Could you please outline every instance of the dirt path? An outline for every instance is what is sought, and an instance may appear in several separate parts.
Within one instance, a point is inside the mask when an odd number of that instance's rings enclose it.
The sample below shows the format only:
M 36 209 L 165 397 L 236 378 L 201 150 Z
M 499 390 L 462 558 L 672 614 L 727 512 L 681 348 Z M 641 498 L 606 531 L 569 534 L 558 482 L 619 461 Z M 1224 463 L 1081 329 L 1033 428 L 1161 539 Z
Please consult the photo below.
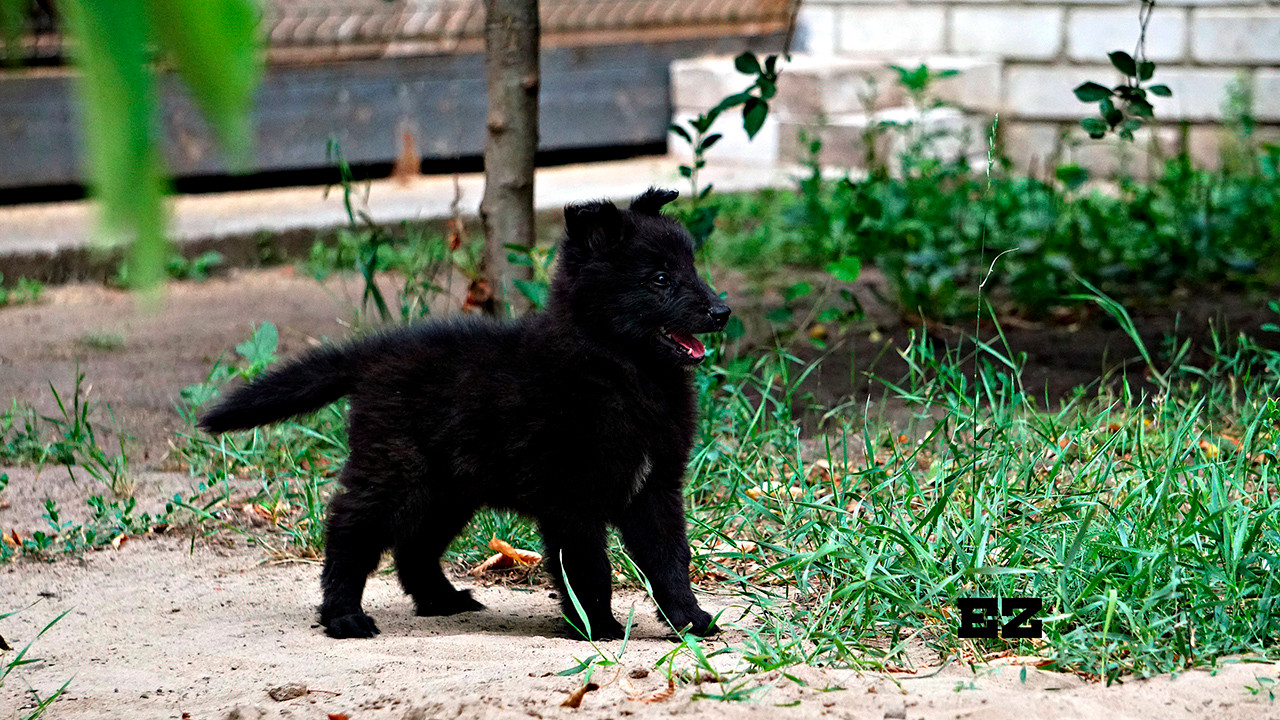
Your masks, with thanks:
M 355 719 L 577 717 L 594 719 L 678 715 L 719 718 L 1080 718 L 1277 718 L 1280 705 L 1244 690 L 1256 673 L 1276 678 L 1273 666 L 1228 665 L 1215 676 L 1201 671 L 1109 688 L 1087 684 L 1075 677 L 1029 669 L 1023 684 L 1017 667 L 982 668 L 977 675 L 954 664 L 928 680 L 896 673 L 902 691 L 886 676 L 800 667 L 792 671 L 807 687 L 773 674 L 756 677 L 761 688 L 750 702 L 723 703 L 693 696 L 720 691 L 715 683 L 683 687 L 663 703 L 640 702 L 667 687 L 664 671 L 651 668 L 671 648 L 647 601 L 631 593 L 615 599 L 615 612 L 636 606 L 637 627 L 618 668 L 597 671 L 604 688 L 586 695 L 578 711 L 559 706 L 582 679 L 556 675 L 592 653 L 589 644 L 556 636 L 555 603 L 546 592 L 480 586 L 475 593 L 488 610 L 451 618 L 416 618 L 392 576 L 380 573 L 371 580 L 365 604 L 384 632 L 373 640 L 330 640 L 313 626 L 319 570 L 313 563 L 263 564 L 254 548 L 211 544 L 164 537 L 128 542 L 121 547 L 54 564 L 19 563 L 0 570 L 0 608 L 28 608 L 0 623 L 0 634 L 19 646 L 62 610 L 71 611 L 36 643 L 31 654 L 44 660 L 16 671 L 0 691 L 0 718 L 10 718 L 32 704 L 29 688 L 45 697 L 70 679 L 67 692 L 54 706 L 49 718 L 326 718 L 336 712 Z M 314 691 L 296 699 L 274 701 L 267 691 L 294 682 Z M 730 629 L 707 649 L 742 640 L 741 633 Z M 709 608 L 732 607 L 732 596 L 707 597 Z M 604 644 L 617 653 L 619 642 Z
M 22 561 L 0 568 L 0 613 L 23 609 L 0 623 L 0 634 L 19 649 L 61 611 L 70 610 L 31 650 L 43 661 L 16 669 L 0 691 L 0 720 L 23 716 L 35 693 L 43 697 L 71 681 L 46 718 L 327 718 L 334 712 L 357 718 L 653 717 L 940 718 L 1280 718 L 1280 704 L 1245 690 L 1260 677 L 1278 680 L 1276 666 L 1229 664 L 1215 675 L 1200 671 L 1108 688 L 1084 683 L 1075 677 L 1029 669 L 1023 683 L 1017 667 L 963 668 L 952 665 L 928 679 L 803 668 L 792 670 L 804 686 L 773 673 L 752 678 L 760 688 L 749 702 L 721 703 L 694 696 L 721 691 L 715 683 L 680 687 L 670 699 L 648 704 L 635 699 L 663 691 L 667 676 L 652 666 L 672 648 L 646 601 L 632 594 L 615 599 L 615 612 L 637 607 L 637 633 L 617 668 L 599 671 L 606 687 L 587 695 L 577 712 L 558 705 L 582 680 L 555 674 L 594 652 L 589 645 L 557 636 L 556 606 L 545 590 L 478 588 L 488 611 L 452 619 L 416 619 L 391 575 L 372 579 L 366 605 L 385 632 L 370 641 L 331 641 L 313 627 L 319 569 L 311 563 L 264 564 L 265 553 L 233 536 L 210 541 L 158 536 L 50 564 Z M 90 398 L 111 403 L 115 424 L 133 438 L 131 460 L 142 511 L 191 484 L 182 473 L 157 472 L 174 432 L 184 428 L 172 405 L 179 388 L 203 379 L 214 359 L 248 336 L 251 325 L 271 320 L 280 328 L 281 355 L 295 354 L 319 338 L 345 336 L 351 295 L 280 268 L 169 286 L 161 312 L 138 313 L 131 295 L 89 285 L 53 288 L 40 306 L 0 309 L 0 403 L 16 398 L 53 413 L 48 381 L 64 391 L 72 386 L 78 362 Z M 10 475 L 10 487 L 0 494 L 0 529 L 39 529 L 44 497 L 54 497 L 63 508 L 81 507 L 94 482 L 51 466 L 38 473 L 29 468 L 0 468 Z M 298 682 L 315 692 L 282 702 L 269 698 L 268 689 Z M 738 614 L 733 596 L 711 596 L 706 604 Z M 741 642 L 741 630 L 729 630 L 707 649 Z M 1056 340 L 1083 353 L 1077 336 Z M 921 664 L 937 663 L 921 652 Z

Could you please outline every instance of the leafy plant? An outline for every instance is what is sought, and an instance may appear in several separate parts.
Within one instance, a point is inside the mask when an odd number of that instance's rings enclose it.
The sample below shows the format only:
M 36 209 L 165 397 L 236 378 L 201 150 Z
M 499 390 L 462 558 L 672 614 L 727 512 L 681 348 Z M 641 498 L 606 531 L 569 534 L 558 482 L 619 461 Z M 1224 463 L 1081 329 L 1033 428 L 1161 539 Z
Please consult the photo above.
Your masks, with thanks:
M 716 207 L 702 204 L 712 190 L 712 185 L 700 186 L 698 174 L 706 165 L 705 155 L 723 136 L 719 133 L 711 133 L 712 128 L 722 113 L 741 106 L 743 129 L 752 140 L 763 126 L 769 111 L 769 102 L 776 95 L 779 72 L 777 55 L 767 56 L 762 64 L 754 53 L 747 51 L 736 57 L 734 63 L 736 71 L 753 77 L 753 83 L 743 91 L 724 98 L 715 106 L 687 122 L 688 128 L 674 122 L 669 127 L 672 132 L 689 144 L 693 153 L 692 162 L 678 166 L 681 176 L 690 180 L 690 191 L 687 209 L 682 212 L 682 220 L 699 247 L 711 236 L 715 223 Z
M 44 289 L 44 285 L 38 281 L 24 277 L 19 277 L 12 287 L 6 287 L 3 283 L 3 274 L 0 272 L 0 308 L 12 305 L 34 304 L 39 301 L 40 296 Z
M 70 612 L 70 607 L 52 619 L 36 635 L 11 658 L 0 659 L 0 687 L 4 686 L 5 680 L 16 670 L 24 666 L 43 662 L 41 658 L 27 657 L 32 645 Z M 35 720 L 43 715 L 48 708 L 63 694 L 70 685 L 70 679 L 48 696 L 41 698 L 32 691 L 36 704 L 29 713 L 21 716 L 21 720 Z M 0 614 L 0 620 L 10 617 L 21 611 L 13 611 Z M 9 647 L 4 647 L 0 650 L 11 651 Z
M 1122 83 L 1112 87 L 1089 80 L 1075 88 L 1074 93 L 1081 102 L 1097 102 L 1099 106 L 1099 117 L 1082 119 L 1080 125 L 1091 138 L 1099 139 L 1112 131 L 1124 140 L 1134 140 L 1134 134 L 1144 123 L 1154 118 L 1154 108 L 1148 96 L 1171 97 L 1173 92 L 1165 84 L 1151 84 L 1144 87 L 1143 83 L 1152 79 L 1157 65 L 1145 57 L 1145 43 L 1148 23 L 1156 0 L 1142 0 L 1139 17 L 1140 31 L 1134 55 L 1118 50 L 1108 54 L 1111 63 L 1123 76 Z

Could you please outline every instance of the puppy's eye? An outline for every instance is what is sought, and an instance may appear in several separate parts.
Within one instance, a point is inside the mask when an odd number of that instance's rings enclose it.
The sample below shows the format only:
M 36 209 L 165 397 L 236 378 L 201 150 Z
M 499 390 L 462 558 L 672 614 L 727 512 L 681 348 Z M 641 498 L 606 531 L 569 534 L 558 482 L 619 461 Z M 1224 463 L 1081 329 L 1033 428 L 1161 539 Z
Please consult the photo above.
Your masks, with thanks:
M 651 283 L 658 287 L 668 287 L 671 283 L 670 276 L 664 272 L 658 272 L 651 277 Z

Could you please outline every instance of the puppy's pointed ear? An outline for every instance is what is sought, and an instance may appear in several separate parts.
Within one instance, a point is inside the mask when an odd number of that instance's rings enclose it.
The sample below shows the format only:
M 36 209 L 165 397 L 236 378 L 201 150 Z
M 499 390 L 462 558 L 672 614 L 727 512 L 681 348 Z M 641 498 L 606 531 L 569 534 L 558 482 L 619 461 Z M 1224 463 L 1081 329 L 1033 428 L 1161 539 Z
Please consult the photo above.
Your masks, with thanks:
M 564 210 L 566 233 L 568 240 L 582 242 L 596 248 L 609 239 L 617 237 L 621 232 L 622 217 L 620 210 L 612 203 L 605 200 L 567 205 Z
M 677 191 L 665 189 L 649 188 L 646 192 L 637 197 L 630 205 L 630 210 L 637 213 L 649 215 L 659 215 L 661 207 L 676 199 L 680 195 Z

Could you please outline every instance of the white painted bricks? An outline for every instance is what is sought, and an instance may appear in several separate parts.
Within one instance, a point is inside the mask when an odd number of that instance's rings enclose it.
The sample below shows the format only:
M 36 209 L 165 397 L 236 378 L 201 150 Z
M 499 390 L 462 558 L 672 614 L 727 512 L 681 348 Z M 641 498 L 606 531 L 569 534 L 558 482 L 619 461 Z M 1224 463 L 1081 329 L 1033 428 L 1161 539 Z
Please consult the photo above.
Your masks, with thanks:
M 1080 102 L 1074 95 L 1074 88 L 1086 81 L 1093 81 L 1108 85 L 1119 83 L 1119 76 L 1112 66 L 1030 66 L 1025 65 L 1011 67 L 1006 70 L 1004 110 L 1018 117 L 1045 119 L 1078 119 L 1097 114 L 1097 104 Z
M 1106 58 L 1108 53 L 1119 49 L 1133 54 L 1140 27 L 1136 8 L 1127 7 L 1118 9 L 1075 8 L 1070 11 L 1067 23 L 1067 54 L 1070 59 L 1080 61 L 1098 61 Z M 1157 62 L 1179 60 L 1183 57 L 1186 40 L 1186 10 L 1171 8 L 1157 7 L 1149 21 L 1145 48 L 1147 59 Z
M 1192 11 L 1191 50 L 1194 59 L 1208 63 L 1237 64 L 1280 63 L 1280 7 L 1259 7 L 1255 8 L 1232 8 L 1196 9 Z
M 958 6 L 952 9 L 951 38 L 951 50 L 955 52 L 998 56 L 1011 59 L 1051 59 L 1059 55 L 1062 39 L 1063 9 L 1055 7 L 1016 7 L 994 6 L 970 7 Z
M 925 6 L 900 6 L 850 5 L 843 8 L 839 21 L 838 43 L 841 53 L 853 55 L 896 54 L 909 52 L 938 53 L 944 50 L 945 11 L 943 5 Z
M 710 133 L 719 133 L 723 136 L 707 153 L 708 158 L 718 162 L 726 161 L 756 165 L 772 165 L 778 161 L 779 120 L 776 114 L 771 113 L 753 139 L 748 137 L 743 127 L 740 107 L 719 116 Z M 673 156 L 683 161 L 687 161 L 692 158 L 692 151 L 688 143 L 673 133 L 669 133 L 668 146 Z M 688 121 L 699 113 L 678 111 L 672 121 L 688 129 Z

